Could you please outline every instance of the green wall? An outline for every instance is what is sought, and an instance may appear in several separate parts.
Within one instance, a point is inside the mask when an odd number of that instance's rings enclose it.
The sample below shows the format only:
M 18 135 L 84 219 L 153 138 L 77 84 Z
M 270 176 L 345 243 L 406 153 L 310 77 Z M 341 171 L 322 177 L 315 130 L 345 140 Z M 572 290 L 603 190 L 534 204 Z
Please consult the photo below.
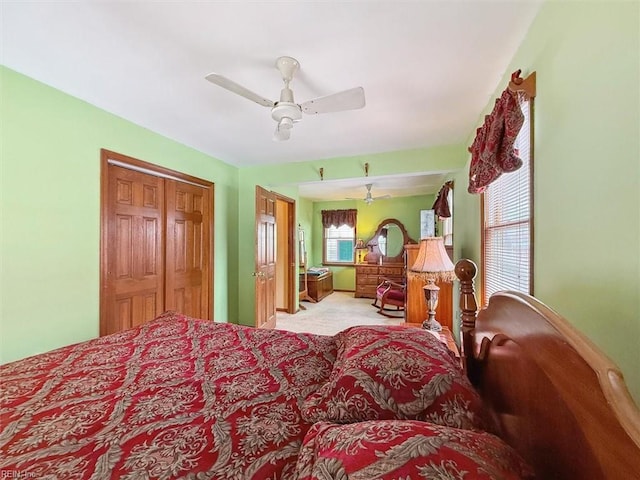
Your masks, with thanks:
M 243 213 L 239 217 L 239 242 L 242 248 L 239 258 L 239 270 L 238 289 L 239 295 L 238 312 L 239 324 L 254 325 L 255 298 L 253 276 L 254 262 L 252 250 L 255 243 L 254 193 L 256 184 L 298 200 L 300 196 L 291 189 L 297 190 L 297 183 L 314 182 L 319 180 L 319 168 L 324 168 L 324 180 L 331 180 L 362 177 L 365 163 L 369 163 L 370 172 L 377 176 L 418 173 L 427 171 L 450 172 L 457 171 L 464 167 L 466 159 L 466 147 L 459 145 L 426 149 L 420 149 L 326 159 L 308 162 L 291 163 L 286 165 L 286 175 L 283 175 L 283 165 L 277 165 L 240 168 L 239 173 L 239 211 Z M 321 246 L 314 237 L 312 245 L 307 244 L 310 264 L 318 264 L 322 261 Z M 335 271 L 334 283 L 338 285 L 349 284 L 348 274 Z M 302 202 L 305 217 L 298 216 L 300 222 L 308 231 L 309 213 L 309 204 Z M 358 208 L 358 201 L 351 202 L 337 202 L 344 208 Z M 383 217 L 375 218 L 371 233 Z M 399 217 L 398 211 L 389 210 L 389 216 Z M 419 232 L 419 219 L 416 218 L 416 226 Z M 311 228 L 314 232 L 318 229 L 312 225 Z M 430 208 L 431 204 L 427 202 L 427 206 L 422 208 Z
M 237 170 L 213 158 L 147 130 L 6 68 L 0 66 L 0 136 L 1 177 L 0 306 L 0 361 L 5 362 L 98 336 L 99 329 L 100 150 L 105 148 L 215 182 L 215 276 L 214 280 L 215 320 L 229 321 L 229 304 L 237 304 L 235 288 L 227 288 L 237 282 L 237 199 Z
M 497 97 L 508 81 L 508 75 L 519 67 L 526 73 L 537 70 L 537 96 L 535 104 L 534 216 L 534 294 L 564 316 L 602 348 L 621 367 L 636 402 L 640 400 L 640 219 L 640 2 L 562 2 L 552 1 L 544 4 L 493 97 Z M 480 255 L 479 199 L 466 193 L 466 171 L 456 178 L 455 198 L 454 230 L 458 254 L 478 260 Z
M 296 203 L 298 224 L 305 232 L 305 246 L 307 254 L 307 261 L 309 265 L 314 265 L 313 250 L 313 237 L 312 233 L 313 219 L 313 201 L 303 198 L 298 198 Z

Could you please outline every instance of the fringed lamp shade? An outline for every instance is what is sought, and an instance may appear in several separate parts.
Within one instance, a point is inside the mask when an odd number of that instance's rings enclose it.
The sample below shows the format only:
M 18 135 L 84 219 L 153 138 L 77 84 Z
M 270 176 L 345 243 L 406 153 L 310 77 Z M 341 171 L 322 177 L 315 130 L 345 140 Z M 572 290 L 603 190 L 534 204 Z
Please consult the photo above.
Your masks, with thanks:
M 416 276 L 425 280 L 432 280 L 435 282 L 451 282 L 455 279 L 454 266 L 446 251 L 442 237 L 428 237 L 420 240 L 420 245 L 418 254 L 415 262 L 409 270 Z
M 415 262 L 410 269 L 410 275 L 424 280 L 428 283 L 423 287 L 424 291 L 428 317 L 423 323 L 423 328 L 435 331 L 441 331 L 442 327 L 437 321 L 435 317 L 435 311 L 438 303 L 439 287 L 434 283 L 439 282 L 451 282 L 455 279 L 454 265 L 447 254 L 442 237 L 428 237 L 420 240 L 420 245 L 418 254 Z

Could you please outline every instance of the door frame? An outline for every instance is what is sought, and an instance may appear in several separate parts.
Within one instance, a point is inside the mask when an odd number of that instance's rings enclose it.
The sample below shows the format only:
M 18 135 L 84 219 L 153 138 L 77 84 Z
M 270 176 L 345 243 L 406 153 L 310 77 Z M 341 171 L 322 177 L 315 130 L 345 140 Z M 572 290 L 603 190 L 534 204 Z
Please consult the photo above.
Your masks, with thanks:
M 210 236 L 209 249 L 210 247 L 208 284 L 209 292 L 207 310 L 209 314 L 209 318 L 213 320 L 214 290 L 214 225 L 215 209 L 214 184 L 206 180 L 181 172 L 157 165 L 122 154 L 105 149 L 100 149 L 100 265 L 100 294 L 99 321 L 101 326 L 106 316 L 107 308 L 106 297 L 108 270 L 108 257 L 109 249 L 108 239 L 109 213 L 108 206 L 109 184 L 109 165 L 113 165 L 168 179 L 195 185 L 209 190 L 211 214 L 208 225 Z
M 296 255 L 297 251 L 296 232 L 296 203 L 294 199 L 275 192 L 276 199 L 284 202 L 287 206 L 286 232 L 287 244 L 288 246 L 286 259 L 276 259 L 276 263 L 281 262 L 286 262 L 287 267 L 286 269 L 287 275 L 284 280 L 288 299 L 287 303 L 288 307 L 286 313 L 292 314 L 297 312 L 297 303 L 299 286 L 296 273 L 297 269 Z M 277 231 L 277 237 L 279 243 L 281 236 Z

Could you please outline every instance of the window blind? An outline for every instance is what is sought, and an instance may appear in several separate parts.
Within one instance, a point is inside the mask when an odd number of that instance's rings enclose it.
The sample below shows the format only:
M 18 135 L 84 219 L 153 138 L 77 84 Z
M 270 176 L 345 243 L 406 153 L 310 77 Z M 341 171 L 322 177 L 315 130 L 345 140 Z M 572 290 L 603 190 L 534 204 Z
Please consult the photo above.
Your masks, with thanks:
M 531 147 L 531 101 L 522 101 L 521 106 L 525 119 L 514 146 L 523 162 L 522 167 L 515 172 L 503 174 L 489 186 L 483 195 L 483 233 L 482 237 L 483 249 L 483 303 L 486 304 L 493 293 L 504 290 L 511 290 L 532 294 L 531 270 L 532 244 L 531 236 L 532 200 L 531 174 L 532 170 Z
M 355 237 L 355 229 L 347 225 L 337 227 L 333 226 L 324 229 L 324 241 L 325 245 L 324 254 L 324 263 L 353 263 L 354 259 Z

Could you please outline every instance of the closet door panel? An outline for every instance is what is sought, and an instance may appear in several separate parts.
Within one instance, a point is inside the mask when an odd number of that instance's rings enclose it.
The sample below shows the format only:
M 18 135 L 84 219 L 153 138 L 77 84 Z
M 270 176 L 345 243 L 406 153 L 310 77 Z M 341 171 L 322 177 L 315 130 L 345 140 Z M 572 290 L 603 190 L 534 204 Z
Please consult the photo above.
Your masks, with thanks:
M 209 304 L 210 288 L 209 282 L 210 270 L 211 233 L 208 226 L 210 222 L 210 207 L 209 190 L 199 186 L 172 180 L 166 180 L 166 208 L 167 212 L 166 257 L 166 308 L 177 311 L 196 318 L 211 319 Z
M 164 205 L 164 180 L 158 177 L 109 164 L 109 179 L 107 200 L 110 216 L 107 226 L 106 238 L 110 248 L 107 263 L 106 281 L 104 288 L 106 314 L 100 330 L 101 335 L 112 333 L 141 324 L 154 318 L 164 310 L 164 259 L 163 255 Z

